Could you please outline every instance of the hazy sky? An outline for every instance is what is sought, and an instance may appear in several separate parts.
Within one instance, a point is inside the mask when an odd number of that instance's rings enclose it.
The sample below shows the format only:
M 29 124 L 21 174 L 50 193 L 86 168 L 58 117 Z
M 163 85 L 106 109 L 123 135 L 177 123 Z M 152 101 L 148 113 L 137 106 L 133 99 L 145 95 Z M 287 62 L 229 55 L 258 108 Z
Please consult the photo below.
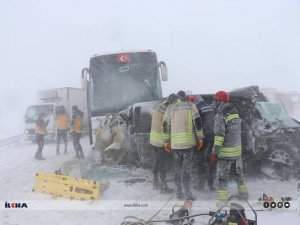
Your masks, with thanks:
M 190 0 L 180 1 L 170 0 L 166 1 L 160 0 L 94 0 L 75 1 L 51 0 L 47 1 L 35 0 L 0 0 L 0 70 L 1 74 L 0 91 L 0 129 L 5 128 L 11 119 L 17 124 L 13 127 L 22 127 L 22 118 L 27 105 L 35 103 L 37 89 L 71 86 L 80 87 L 80 73 L 82 68 L 88 66 L 90 57 L 96 54 L 121 51 L 142 50 L 150 49 L 156 51 L 159 59 L 167 63 L 169 70 L 169 81 L 163 83 L 164 95 L 180 90 L 191 90 L 195 93 L 207 93 L 222 89 L 229 90 L 233 88 L 255 84 L 265 87 L 272 87 L 284 90 L 300 91 L 300 0 Z

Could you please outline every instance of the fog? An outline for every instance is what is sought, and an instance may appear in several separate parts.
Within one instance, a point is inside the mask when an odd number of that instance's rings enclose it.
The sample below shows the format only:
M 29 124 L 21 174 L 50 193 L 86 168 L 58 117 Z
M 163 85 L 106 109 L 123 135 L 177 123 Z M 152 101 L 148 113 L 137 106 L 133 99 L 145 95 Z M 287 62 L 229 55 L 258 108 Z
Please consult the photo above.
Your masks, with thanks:
M 0 41 L 0 70 L 1 74 L 0 93 L 0 135 L 21 133 L 23 128 L 23 118 L 27 105 L 36 103 L 36 92 L 41 89 L 70 86 L 80 88 L 80 73 L 82 68 L 88 66 L 90 57 L 96 54 L 113 52 L 151 49 L 157 53 L 159 59 L 167 63 L 169 70 L 169 82 L 163 82 L 163 94 L 167 95 L 180 89 L 193 91 L 193 93 L 211 93 L 221 89 L 228 90 L 238 87 L 255 84 L 266 88 L 270 87 L 282 90 L 300 91 L 299 81 L 300 67 L 300 1 L 294 0 L 209 0 L 165 1 L 153 0 L 149 1 L 133 0 L 120 1 L 115 0 L 105 1 L 101 0 L 71 1 L 0 0 L 0 26 L 1 30 Z

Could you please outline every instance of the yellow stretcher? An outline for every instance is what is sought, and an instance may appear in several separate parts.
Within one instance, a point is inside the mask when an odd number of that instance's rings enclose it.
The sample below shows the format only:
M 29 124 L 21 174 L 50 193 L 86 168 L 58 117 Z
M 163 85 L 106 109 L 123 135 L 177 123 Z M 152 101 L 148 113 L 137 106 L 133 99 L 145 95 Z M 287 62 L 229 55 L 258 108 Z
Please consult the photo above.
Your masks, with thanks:
M 71 199 L 84 200 L 95 200 L 99 198 L 100 188 L 100 183 L 95 181 L 77 178 L 69 176 L 60 175 L 54 174 L 41 173 L 37 173 L 35 179 L 32 191 L 37 192 L 53 195 L 51 196 L 56 197 L 62 197 Z

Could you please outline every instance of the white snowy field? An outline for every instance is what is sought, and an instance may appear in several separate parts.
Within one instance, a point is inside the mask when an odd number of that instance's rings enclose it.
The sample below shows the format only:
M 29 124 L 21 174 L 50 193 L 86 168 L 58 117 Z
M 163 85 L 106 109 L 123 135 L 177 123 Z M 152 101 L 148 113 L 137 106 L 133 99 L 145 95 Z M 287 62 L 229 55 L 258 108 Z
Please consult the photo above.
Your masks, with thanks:
M 55 144 L 46 144 L 43 153 L 46 161 L 37 161 L 33 159 L 34 154 L 37 148 L 35 144 L 23 142 L 0 149 L 0 225 L 24 225 L 28 224 L 35 225 L 70 224 L 74 225 L 85 224 L 111 224 L 116 225 L 120 224 L 125 216 L 135 216 L 144 220 L 150 219 L 165 202 L 169 199 L 171 195 L 163 195 L 156 191 L 152 190 L 151 176 L 151 171 L 142 169 L 115 168 L 111 170 L 103 177 L 102 181 L 110 181 L 110 187 L 101 195 L 100 200 L 94 202 L 70 200 L 61 198 L 57 199 L 53 199 L 47 195 L 32 192 L 32 187 L 36 172 L 47 172 L 52 173 L 59 168 L 63 161 L 70 159 L 74 156 L 73 146 L 69 142 L 68 154 L 56 156 Z M 249 178 L 247 181 L 250 192 L 250 201 L 258 210 L 263 208 L 257 205 L 257 199 L 265 193 L 271 196 L 289 196 L 296 200 L 297 195 L 296 188 L 296 180 L 284 181 L 253 178 Z M 279 209 L 272 211 L 258 211 L 258 225 L 266 225 L 270 224 L 275 225 L 289 224 L 294 225 L 300 225 L 300 216 L 296 211 L 296 201 L 292 201 L 291 209 Z M 202 213 L 206 213 L 210 210 L 214 210 L 216 197 L 215 194 L 206 190 L 202 192 L 193 189 L 197 199 L 193 204 L 191 214 Z M 154 219 L 166 219 L 171 213 L 172 204 L 181 203 L 174 197 Z M 18 209 L 11 209 L 5 208 L 5 202 L 27 203 L 28 208 Z M 131 178 L 146 178 L 145 182 L 137 183 L 129 185 L 121 181 Z M 195 218 L 195 225 L 207 224 L 210 217 L 204 216 Z M 87 138 L 83 138 L 82 143 L 86 156 L 89 150 Z M 236 184 L 230 184 L 230 189 L 232 193 L 236 193 Z M 172 176 L 169 175 L 168 179 L 171 187 L 173 185 Z M 247 210 L 247 217 L 253 218 L 251 212 Z

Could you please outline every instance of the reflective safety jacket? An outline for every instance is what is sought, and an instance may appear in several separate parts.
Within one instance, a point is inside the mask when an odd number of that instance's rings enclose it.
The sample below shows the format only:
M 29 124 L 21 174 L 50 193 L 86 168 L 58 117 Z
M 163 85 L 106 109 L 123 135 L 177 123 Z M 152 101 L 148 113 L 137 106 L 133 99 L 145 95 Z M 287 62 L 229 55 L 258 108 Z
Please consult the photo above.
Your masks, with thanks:
M 236 159 L 240 157 L 242 152 L 241 139 L 241 120 L 236 109 L 232 105 L 228 103 L 222 103 L 218 111 L 215 116 L 215 120 L 214 131 L 215 134 L 214 139 L 214 144 L 213 153 L 218 154 L 218 159 Z
M 72 114 L 72 118 L 70 126 L 70 133 L 73 132 L 81 133 L 82 129 L 83 113 L 83 112 L 79 110 L 78 112 Z
M 68 128 L 69 120 L 67 115 L 65 114 L 60 114 L 56 116 L 55 119 L 57 123 L 57 129 L 66 129 Z
M 202 141 L 203 137 L 202 122 L 198 111 L 195 105 L 188 101 L 179 101 L 175 103 L 170 105 L 169 105 L 164 116 L 163 121 L 163 138 L 165 143 L 170 143 L 171 149 L 189 149 L 196 146 L 197 139 Z
M 49 121 L 45 122 L 43 118 L 39 117 L 36 121 L 36 128 L 35 130 L 36 134 L 45 135 L 46 133 L 46 126 L 47 126 Z
M 158 103 L 154 106 L 154 110 L 152 115 L 152 119 L 150 137 L 150 144 L 157 147 L 162 147 L 164 143 L 163 139 L 162 130 L 163 117 L 166 111 L 167 105 L 168 107 L 167 101 L 166 101 Z

